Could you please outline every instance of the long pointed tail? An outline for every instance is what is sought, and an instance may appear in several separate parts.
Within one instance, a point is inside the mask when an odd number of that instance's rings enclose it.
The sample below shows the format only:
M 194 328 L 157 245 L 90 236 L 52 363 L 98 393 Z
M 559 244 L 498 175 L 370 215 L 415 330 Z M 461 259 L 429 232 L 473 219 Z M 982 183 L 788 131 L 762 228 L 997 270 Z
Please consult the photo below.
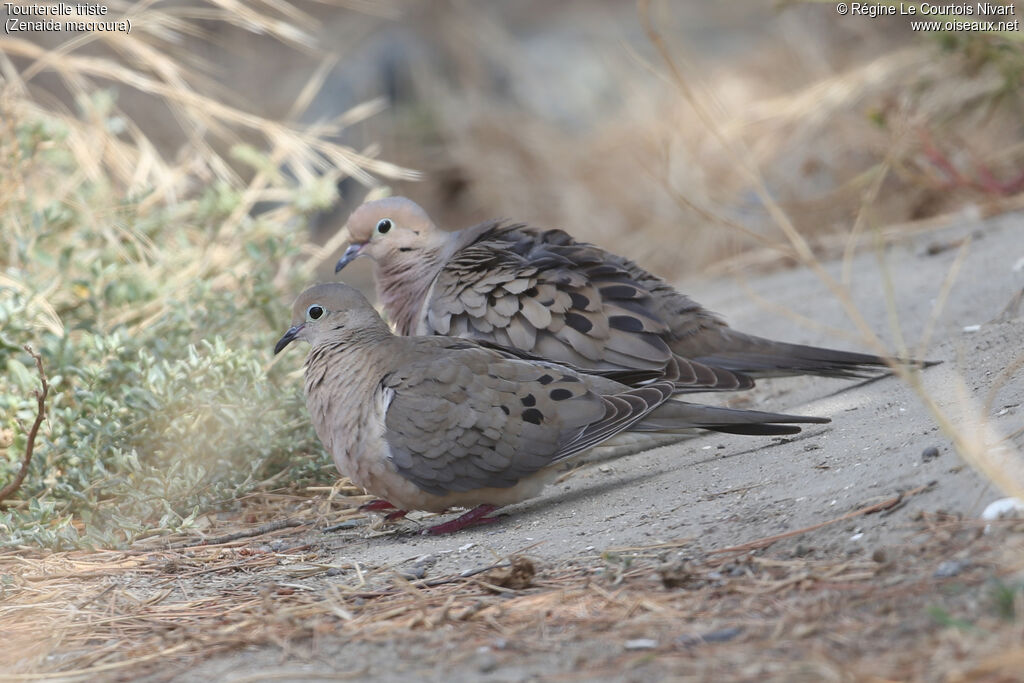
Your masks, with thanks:
M 829 418 L 795 415 L 701 405 L 670 400 L 660 406 L 644 419 L 631 427 L 631 431 L 656 431 L 666 433 L 678 432 L 696 428 L 726 433 L 746 435 L 782 435 L 799 433 L 801 429 L 797 424 L 822 424 L 832 422 Z
M 698 362 L 715 367 L 759 377 L 800 375 L 804 374 L 840 378 L 870 378 L 888 372 L 889 359 L 874 355 L 774 341 L 730 330 L 712 352 L 693 358 Z M 897 363 L 915 364 L 926 367 L 937 363 L 896 359 Z

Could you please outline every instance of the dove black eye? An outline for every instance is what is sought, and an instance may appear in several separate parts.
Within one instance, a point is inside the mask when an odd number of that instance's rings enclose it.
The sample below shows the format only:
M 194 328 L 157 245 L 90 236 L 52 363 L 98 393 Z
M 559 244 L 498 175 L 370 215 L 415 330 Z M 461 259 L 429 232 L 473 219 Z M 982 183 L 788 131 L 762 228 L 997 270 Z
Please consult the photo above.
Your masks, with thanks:
M 377 224 L 376 228 L 379 234 L 386 234 L 392 227 L 392 221 L 386 218 L 380 220 Z
M 317 305 L 311 305 L 307 310 L 307 315 L 309 319 L 313 320 L 317 320 L 323 316 L 324 310 L 321 306 Z

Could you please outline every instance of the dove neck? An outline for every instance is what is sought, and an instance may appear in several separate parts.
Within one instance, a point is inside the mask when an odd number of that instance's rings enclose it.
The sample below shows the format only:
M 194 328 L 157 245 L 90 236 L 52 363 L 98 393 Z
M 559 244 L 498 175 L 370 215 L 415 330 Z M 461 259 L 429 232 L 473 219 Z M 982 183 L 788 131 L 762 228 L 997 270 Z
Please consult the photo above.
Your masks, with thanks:
M 380 327 L 361 330 L 359 334 L 316 345 L 311 349 L 305 364 L 305 385 L 307 396 L 313 403 L 320 404 L 320 417 L 325 419 L 331 403 L 337 403 L 336 407 L 358 408 L 363 401 L 363 397 L 376 386 L 387 371 L 388 361 L 393 355 L 395 338 L 381 321 Z M 316 419 L 318 411 L 312 411 Z
M 378 297 L 398 335 L 406 336 L 415 333 L 420 311 L 431 285 L 440 272 L 447 257 L 445 244 L 438 244 L 432 247 L 417 250 L 414 258 L 388 263 L 378 262 L 377 285 Z
M 393 344 L 395 339 L 388 330 L 385 335 L 376 330 L 367 330 L 368 334 L 361 334 L 356 338 L 321 345 L 313 348 L 307 359 L 305 371 L 305 385 L 307 406 L 314 429 L 342 474 L 361 481 L 356 454 L 375 451 L 379 443 L 387 396 L 382 386 L 382 378 L 388 373 L 389 359 L 394 355 Z

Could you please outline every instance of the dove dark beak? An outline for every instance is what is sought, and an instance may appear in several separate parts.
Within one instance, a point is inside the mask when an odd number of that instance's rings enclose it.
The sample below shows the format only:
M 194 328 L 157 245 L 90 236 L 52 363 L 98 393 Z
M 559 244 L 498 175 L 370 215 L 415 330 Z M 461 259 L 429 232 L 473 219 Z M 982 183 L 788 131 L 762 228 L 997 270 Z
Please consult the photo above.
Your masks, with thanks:
M 292 342 L 296 339 L 298 335 L 305 325 L 291 326 L 276 344 L 274 348 L 274 355 L 278 354 Z
M 335 267 L 335 273 L 340 272 L 344 267 L 358 256 L 360 252 L 366 244 L 353 243 L 348 246 L 343 256 L 338 261 Z

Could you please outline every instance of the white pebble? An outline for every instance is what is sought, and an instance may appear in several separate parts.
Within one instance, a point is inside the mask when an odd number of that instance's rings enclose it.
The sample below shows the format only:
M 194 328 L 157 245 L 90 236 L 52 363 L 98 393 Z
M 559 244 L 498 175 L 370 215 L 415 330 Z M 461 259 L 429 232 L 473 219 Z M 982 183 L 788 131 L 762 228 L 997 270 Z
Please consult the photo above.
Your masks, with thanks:
M 1024 501 L 1016 498 L 1009 497 L 994 501 L 986 507 L 981 516 L 983 520 L 990 521 L 1008 518 L 1013 518 L 1024 516 Z
M 658 648 L 658 641 L 653 639 L 635 639 L 626 641 L 624 648 L 627 650 L 646 650 Z

